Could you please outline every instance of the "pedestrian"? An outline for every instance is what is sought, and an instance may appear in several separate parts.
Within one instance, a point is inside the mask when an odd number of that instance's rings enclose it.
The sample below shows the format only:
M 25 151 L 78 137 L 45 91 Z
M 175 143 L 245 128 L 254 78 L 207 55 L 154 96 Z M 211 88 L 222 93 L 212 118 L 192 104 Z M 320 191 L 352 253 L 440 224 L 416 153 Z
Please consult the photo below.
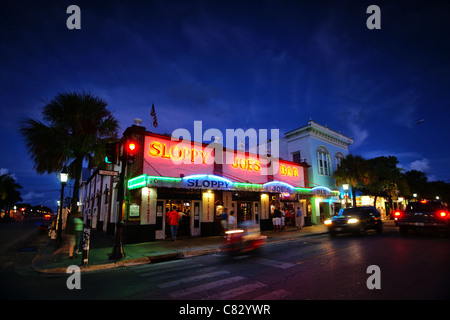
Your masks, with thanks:
M 180 217 L 180 215 L 178 212 L 176 207 L 173 207 L 172 212 L 171 210 L 168 214 L 168 218 L 171 232 L 171 235 L 172 241 L 175 241 L 178 229 Z
M 237 224 L 236 219 L 234 216 L 234 211 L 231 211 L 228 217 L 228 224 L 227 222 L 228 226 L 227 225 L 228 229 L 232 230 L 237 228 Z
M 225 234 L 226 230 L 227 232 L 228 224 L 228 210 L 229 209 L 225 208 L 224 209 L 221 215 L 220 214 L 222 229 L 223 227 L 223 233 Z
M 298 229 L 302 229 L 303 223 L 303 215 L 301 209 L 300 211 L 300 207 L 297 208 L 296 217 L 296 224 Z
M 80 241 L 83 229 L 83 222 L 80 218 L 81 214 L 77 212 L 71 215 L 66 229 L 66 233 L 68 238 L 69 248 L 69 259 L 77 258 L 80 244 Z
M 280 231 L 281 223 L 281 211 L 280 211 L 277 206 L 274 211 L 273 218 L 273 223 L 275 231 Z
M 291 226 L 292 224 L 291 212 L 290 212 L 289 208 L 286 208 L 285 213 L 285 225 L 287 226 Z

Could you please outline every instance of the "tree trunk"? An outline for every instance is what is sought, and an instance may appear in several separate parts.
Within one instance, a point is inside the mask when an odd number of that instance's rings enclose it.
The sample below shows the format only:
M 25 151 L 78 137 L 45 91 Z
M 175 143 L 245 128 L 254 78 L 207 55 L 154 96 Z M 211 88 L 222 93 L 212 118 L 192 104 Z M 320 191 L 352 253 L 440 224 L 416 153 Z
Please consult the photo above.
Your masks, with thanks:
M 75 177 L 73 177 L 74 181 L 74 186 L 72 198 L 71 209 L 72 207 L 71 212 L 78 212 L 78 205 L 80 184 L 80 180 L 81 176 L 83 159 L 82 157 L 78 157 L 74 160 L 75 172 Z

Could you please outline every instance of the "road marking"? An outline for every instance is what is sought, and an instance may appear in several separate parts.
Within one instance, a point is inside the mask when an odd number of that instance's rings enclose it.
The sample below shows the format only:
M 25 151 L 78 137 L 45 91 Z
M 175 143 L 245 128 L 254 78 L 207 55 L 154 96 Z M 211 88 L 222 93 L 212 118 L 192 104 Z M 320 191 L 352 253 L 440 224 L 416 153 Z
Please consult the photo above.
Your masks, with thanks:
M 158 287 L 162 289 L 180 285 L 196 281 L 203 280 L 208 278 L 215 277 L 220 275 L 229 274 L 229 272 L 224 270 L 219 270 L 221 271 L 217 271 L 208 273 L 204 273 L 199 275 L 188 277 L 183 278 L 176 280 L 171 281 L 158 285 Z
M 302 264 L 307 261 L 316 259 L 321 258 L 332 255 L 341 251 L 343 251 L 349 249 L 354 248 L 354 246 L 350 246 L 348 247 L 342 248 L 323 253 L 309 257 L 306 258 L 300 261 L 296 262 L 296 264 Z
M 274 260 L 267 259 L 262 258 L 258 258 L 251 261 L 260 264 L 270 266 L 278 268 L 285 269 L 292 267 L 296 265 L 295 263 L 291 263 Z
M 163 281 L 168 281 L 173 278 L 178 278 L 184 274 L 179 272 L 195 273 L 193 272 L 197 273 L 200 271 L 194 270 L 189 271 L 189 270 L 185 268 L 184 270 L 177 271 L 171 271 L 167 273 L 158 272 L 144 273 L 140 276 L 144 278 L 149 278 L 148 280 L 161 283 Z M 200 269 L 202 270 L 199 272 L 205 273 L 212 272 L 218 269 L 211 267 L 209 268 Z
M 234 276 L 236 277 L 231 277 L 220 280 L 189 288 L 170 293 L 169 294 L 171 297 L 176 299 L 192 294 L 212 289 L 226 285 L 232 283 L 244 280 L 246 278 L 239 276 Z
M 147 277 L 153 275 L 159 274 L 170 273 L 172 272 L 176 274 L 180 272 L 181 271 L 185 271 L 190 269 L 199 268 L 203 266 L 204 265 L 194 264 L 188 264 L 190 265 L 180 266 L 174 266 L 163 268 L 148 268 L 145 270 L 142 269 L 138 270 L 134 270 L 136 273 L 143 277 Z
M 273 291 L 263 295 L 257 297 L 252 300 L 276 300 L 284 297 L 291 294 L 289 292 L 282 289 L 280 290 Z

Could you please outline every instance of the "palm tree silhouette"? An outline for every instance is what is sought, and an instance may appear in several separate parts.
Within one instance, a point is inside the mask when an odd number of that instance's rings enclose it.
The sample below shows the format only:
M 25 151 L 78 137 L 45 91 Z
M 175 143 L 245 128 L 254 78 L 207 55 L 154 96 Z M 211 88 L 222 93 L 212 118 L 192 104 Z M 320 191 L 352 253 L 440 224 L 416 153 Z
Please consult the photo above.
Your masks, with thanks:
M 107 104 L 104 100 L 89 93 L 65 92 L 56 95 L 53 99 L 46 101 L 42 112 L 43 122 L 26 117 L 21 121 L 20 132 L 25 141 L 28 153 L 33 161 L 33 168 L 39 174 L 60 172 L 64 165 L 68 167 L 69 175 L 74 181 L 72 201 L 72 213 L 78 210 L 77 202 L 79 198 L 79 185 L 83 163 L 85 159 L 91 164 L 98 165 L 102 163 L 105 156 L 105 147 L 108 142 L 117 141 L 118 122 L 107 108 Z

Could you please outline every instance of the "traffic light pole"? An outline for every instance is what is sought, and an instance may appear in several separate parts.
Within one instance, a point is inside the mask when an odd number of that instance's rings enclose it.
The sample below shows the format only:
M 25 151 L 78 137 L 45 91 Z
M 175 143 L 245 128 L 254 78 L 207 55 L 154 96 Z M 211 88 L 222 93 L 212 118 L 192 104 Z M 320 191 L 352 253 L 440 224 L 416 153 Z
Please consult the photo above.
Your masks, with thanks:
M 124 259 L 125 255 L 123 247 L 123 228 L 124 224 L 123 219 L 123 209 L 124 193 L 125 189 L 124 185 L 125 181 L 125 173 L 127 161 L 122 161 L 122 166 L 120 174 L 120 179 L 118 189 L 118 199 L 119 203 L 118 210 L 118 221 L 116 225 L 116 230 L 115 241 L 112 252 L 110 255 L 110 260 L 117 260 Z

